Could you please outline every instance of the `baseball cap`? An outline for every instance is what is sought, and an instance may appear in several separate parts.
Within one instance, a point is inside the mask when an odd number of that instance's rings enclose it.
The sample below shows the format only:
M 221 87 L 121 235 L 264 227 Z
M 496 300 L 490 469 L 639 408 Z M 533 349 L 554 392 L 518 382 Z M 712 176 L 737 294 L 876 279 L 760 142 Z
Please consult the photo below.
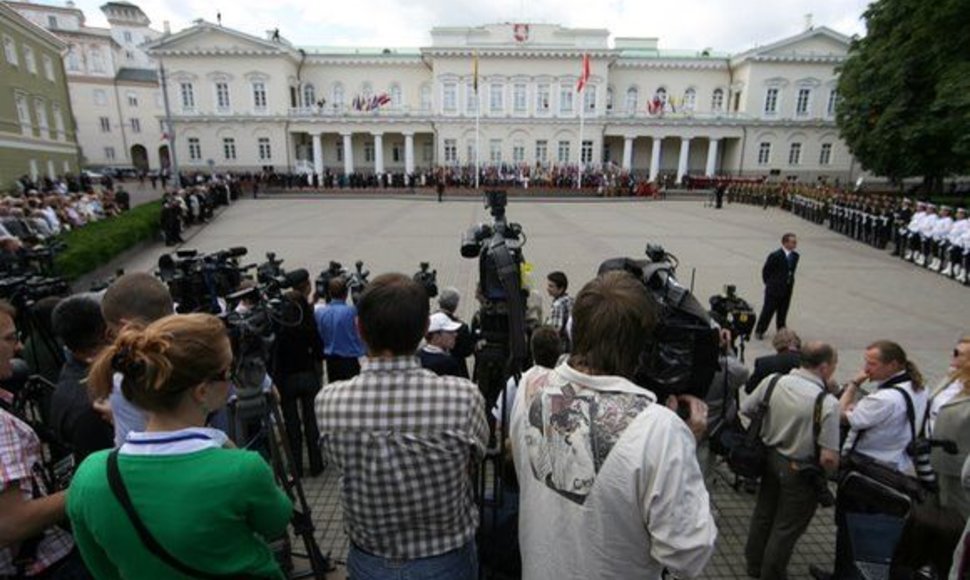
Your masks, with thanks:
M 430 316 L 428 331 L 428 333 L 443 332 L 456 332 L 461 327 L 461 323 L 453 321 L 445 313 L 439 312 Z

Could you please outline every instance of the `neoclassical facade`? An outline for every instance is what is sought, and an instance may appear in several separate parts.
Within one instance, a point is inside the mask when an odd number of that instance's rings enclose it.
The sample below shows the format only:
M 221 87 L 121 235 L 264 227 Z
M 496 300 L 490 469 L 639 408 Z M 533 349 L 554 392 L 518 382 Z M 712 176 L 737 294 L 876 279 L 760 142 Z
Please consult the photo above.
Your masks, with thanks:
M 165 67 L 178 162 L 183 169 L 255 170 L 265 168 L 311 172 L 410 172 L 437 165 L 494 164 L 615 164 L 652 178 L 661 173 L 678 177 L 723 174 L 852 180 L 860 172 L 838 134 L 834 119 L 838 65 L 844 60 L 850 39 L 826 27 L 810 28 L 795 36 L 731 56 L 710 51 L 663 51 L 655 38 L 614 38 L 602 29 L 573 29 L 544 24 L 499 24 L 465 28 L 433 28 L 429 47 L 376 49 L 294 46 L 272 31 L 262 38 L 200 20 L 189 28 L 148 43 L 144 49 Z M 577 92 L 584 54 L 589 56 L 589 76 L 583 92 Z

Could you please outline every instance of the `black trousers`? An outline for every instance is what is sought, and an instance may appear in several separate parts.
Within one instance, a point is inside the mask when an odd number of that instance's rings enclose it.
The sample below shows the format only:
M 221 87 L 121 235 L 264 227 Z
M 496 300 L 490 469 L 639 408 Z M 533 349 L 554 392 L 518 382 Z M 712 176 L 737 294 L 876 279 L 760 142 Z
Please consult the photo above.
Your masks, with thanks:
M 772 318 L 775 317 L 776 321 L 776 328 L 780 329 L 787 326 L 787 314 L 789 309 L 792 293 L 792 289 L 788 287 L 787 291 L 779 292 L 770 290 L 766 288 L 763 307 L 757 324 L 756 333 L 762 334 L 766 332 Z
M 324 467 L 319 442 L 320 436 L 314 409 L 314 400 L 321 387 L 320 378 L 316 372 L 308 371 L 285 376 L 279 385 L 282 413 L 290 447 L 294 460 L 294 468 L 297 474 L 303 476 L 303 443 L 305 439 L 310 469 L 313 474 L 320 472 Z
M 358 375 L 360 371 L 360 365 L 357 357 L 344 357 L 331 356 L 326 357 L 327 377 L 328 384 L 335 381 L 348 380 Z
M 783 580 L 787 578 L 787 567 L 797 542 L 807 528 L 817 508 L 817 495 L 811 481 L 805 476 L 791 469 L 790 461 L 774 451 L 769 451 L 768 465 L 760 486 L 755 509 L 752 515 L 745 553 L 748 574 L 762 579 Z

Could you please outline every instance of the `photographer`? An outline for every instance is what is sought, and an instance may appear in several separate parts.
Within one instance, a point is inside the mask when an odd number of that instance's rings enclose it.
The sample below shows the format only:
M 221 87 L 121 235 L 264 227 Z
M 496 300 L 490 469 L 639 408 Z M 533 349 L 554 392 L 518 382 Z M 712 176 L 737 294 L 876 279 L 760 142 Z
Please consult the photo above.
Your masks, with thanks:
M 276 485 L 271 469 L 257 453 L 227 448 L 232 446 L 223 432 L 204 427 L 208 415 L 226 404 L 232 353 L 224 325 L 218 318 L 205 314 L 167 316 L 141 329 L 129 325 L 92 365 L 89 380 L 94 394 L 104 396 L 111 392 L 115 373 L 123 373 L 122 389 L 126 397 L 149 414 L 144 432 L 130 432 L 120 450 L 99 452 L 87 457 L 74 476 L 67 507 L 84 560 L 98 578 L 164 578 L 210 574 L 240 577 L 284 578 L 265 539 L 282 535 L 292 512 L 292 503 Z
M 31 577 L 40 576 L 53 579 L 82 579 L 88 577 L 75 551 L 72 536 L 55 525 L 65 519 L 65 491 L 48 495 L 43 481 L 38 477 L 36 468 L 42 463 L 40 439 L 31 428 L 4 408 L 0 408 L 0 577 Z M 14 321 L 17 313 L 7 301 L 0 301 L 0 379 L 8 379 L 12 373 L 11 360 L 20 348 Z M 7 400 L 8 393 L 0 388 L 0 400 Z
M 520 488 L 520 541 L 524 579 L 595 578 L 660 578 L 664 569 L 688 576 L 698 576 L 713 552 L 716 532 L 709 499 L 695 455 L 696 439 L 705 432 L 707 408 L 699 399 L 685 395 L 680 399 L 691 408 L 687 424 L 664 404 L 657 404 L 655 394 L 631 382 L 643 351 L 656 334 L 657 306 L 638 280 L 626 272 L 611 271 L 587 283 L 577 297 L 573 309 L 573 350 L 568 362 L 551 371 L 536 366 L 521 378 L 511 419 L 511 441 Z
M 819 342 L 809 342 L 801 350 L 801 367 L 779 378 L 777 374 L 765 378 L 741 406 L 741 412 L 750 416 L 767 397 L 768 410 L 762 426 L 761 439 L 769 449 L 767 465 L 759 490 L 745 550 L 748 576 L 769 579 L 787 579 L 787 566 L 797 542 L 808 526 L 821 500 L 829 502 L 824 472 L 833 473 L 839 466 L 839 405 L 835 397 L 828 394 L 827 386 L 837 367 L 837 353 L 830 345 Z M 815 421 L 817 405 L 821 408 L 817 427 Z

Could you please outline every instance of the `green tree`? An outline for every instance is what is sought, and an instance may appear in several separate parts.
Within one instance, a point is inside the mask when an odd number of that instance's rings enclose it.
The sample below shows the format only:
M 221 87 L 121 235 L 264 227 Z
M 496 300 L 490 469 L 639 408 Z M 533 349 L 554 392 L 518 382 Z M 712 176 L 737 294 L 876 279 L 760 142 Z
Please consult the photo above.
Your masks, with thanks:
M 868 31 L 865 37 L 854 39 L 847 58 L 840 71 L 836 116 L 842 137 L 865 169 L 897 181 L 907 177 L 923 177 L 925 186 L 931 191 L 940 191 L 945 176 L 970 174 L 970 33 L 970 3 L 966 0 L 878 0 L 870 5 L 864 14 Z

